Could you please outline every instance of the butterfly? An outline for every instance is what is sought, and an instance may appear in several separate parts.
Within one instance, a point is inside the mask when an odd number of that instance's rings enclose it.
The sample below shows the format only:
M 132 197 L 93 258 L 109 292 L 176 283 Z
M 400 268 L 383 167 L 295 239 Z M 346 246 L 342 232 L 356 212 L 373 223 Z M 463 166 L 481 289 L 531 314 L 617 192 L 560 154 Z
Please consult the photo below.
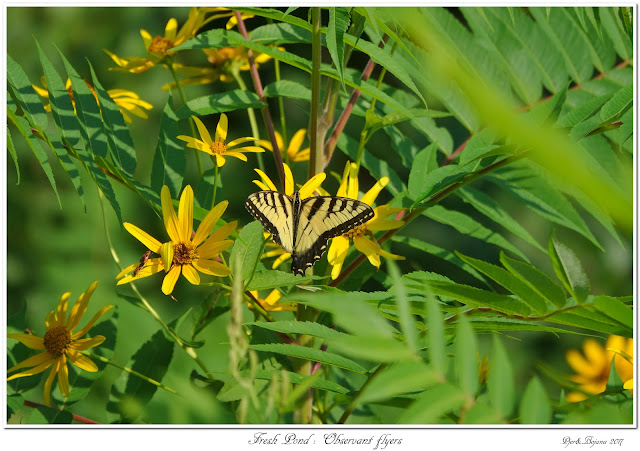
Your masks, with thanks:
M 293 273 L 302 275 L 318 261 L 326 250 L 328 239 L 342 235 L 373 218 L 374 214 L 373 209 L 365 203 L 354 199 L 334 196 L 318 196 L 301 199 L 298 191 L 291 197 L 276 191 L 261 191 L 251 194 L 244 204 L 251 215 L 258 220 L 271 235 L 273 240 L 292 256 L 291 269 Z

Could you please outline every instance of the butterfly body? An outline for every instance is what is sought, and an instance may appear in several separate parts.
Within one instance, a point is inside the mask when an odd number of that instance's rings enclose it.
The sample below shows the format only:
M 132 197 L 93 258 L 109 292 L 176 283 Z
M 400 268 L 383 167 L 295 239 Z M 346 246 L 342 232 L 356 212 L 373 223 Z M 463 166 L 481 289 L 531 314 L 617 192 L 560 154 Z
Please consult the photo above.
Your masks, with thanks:
M 249 196 L 245 204 L 247 209 L 263 226 L 272 236 L 273 240 L 292 256 L 292 273 L 303 275 L 319 259 L 326 250 L 328 239 L 342 235 L 373 218 L 374 214 L 370 206 L 357 200 L 334 196 L 318 196 L 301 199 L 298 191 L 291 197 L 276 191 L 260 191 Z

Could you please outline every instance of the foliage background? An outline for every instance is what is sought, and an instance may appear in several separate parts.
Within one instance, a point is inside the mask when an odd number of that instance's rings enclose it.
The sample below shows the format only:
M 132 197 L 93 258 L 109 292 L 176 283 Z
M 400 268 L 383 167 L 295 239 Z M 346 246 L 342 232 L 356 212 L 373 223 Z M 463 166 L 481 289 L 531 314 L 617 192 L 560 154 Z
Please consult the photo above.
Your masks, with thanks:
M 96 278 L 101 282 L 92 302 L 90 312 L 110 303 L 118 305 L 118 335 L 114 361 L 125 364 L 131 356 L 158 328 L 145 312 L 119 300 L 115 293 L 115 276 L 118 271 L 112 259 L 104 233 L 103 216 L 95 188 L 88 179 L 82 182 L 86 190 L 87 210 L 85 214 L 77 195 L 58 163 L 52 164 L 63 206 L 60 211 L 55 195 L 33 155 L 21 138 L 15 137 L 22 179 L 18 185 L 12 160 L 7 154 L 7 280 L 9 317 L 27 303 L 27 326 L 38 333 L 44 329 L 44 318 L 63 292 L 71 291 L 74 299 Z M 108 71 L 113 62 L 101 49 L 106 48 L 120 55 L 141 55 L 142 43 L 138 30 L 143 27 L 154 34 L 161 34 L 168 19 L 175 16 L 181 25 L 188 14 L 188 8 L 12 8 L 7 9 L 7 51 L 24 69 L 33 83 L 42 75 L 33 35 L 60 73 L 64 73 L 61 61 L 56 57 L 55 44 L 84 78 L 90 78 L 85 58 L 89 58 L 105 89 L 120 88 L 132 90 L 154 105 L 147 121 L 135 117 L 130 129 L 138 154 L 137 176 L 148 177 L 158 134 L 159 119 L 168 94 L 159 87 L 172 80 L 168 71 L 155 68 L 139 76 Z M 607 252 L 602 252 L 578 234 L 557 229 L 558 235 L 579 257 L 591 282 L 591 292 L 617 296 L 629 294 L 632 283 L 632 244 L 625 236 L 621 247 L 590 215 L 582 215 Z M 150 422 L 196 423 L 201 422 L 235 422 L 234 416 L 209 394 L 190 386 L 184 379 L 184 369 L 193 363 L 184 353 L 174 352 L 172 361 L 163 383 L 188 394 L 180 399 L 160 389 L 146 408 L 145 419 Z M 563 356 L 568 348 L 579 348 L 582 337 L 565 335 L 561 338 L 549 333 L 509 333 L 515 340 L 503 339 L 514 367 L 517 385 L 530 379 L 539 360 L 561 372 L 571 374 Z M 244 198 L 256 189 L 249 181 L 254 178 L 250 156 L 250 164 L 231 159 L 222 173 L 225 197 L 231 202 L 226 215 L 245 224 L 251 219 L 243 206 Z M 442 247 L 480 258 L 483 243 L 432 220 L 408 226 L 405 233 Z M 503 192 L 485 184 L 481 187 L 525 226 L 539 243 L 545 244 L 553 226 Z M 109 422 L 104 409 L 111 385 L 123 373 L 109 366 L 93 387 L 89 396 L 75 405 L 74 412 L 100 422 Z M 227 364 L 225 325 L 229 319 L 226 313 L 205 330 L 207 344 L 199 351 L 212 371 L 223 371 Z M 124 217 L 155 236 L 163 236 L 162 225 L 142 201 L 114 184 Z M 465 284 L 466 274 L 436 258 L 428 258 L 406 246 L 394 244 L 394 252 L 408 257 L 402 264 L 405 273 L 417 269 L 449 273 L 453 279 Z M 163 297 L 153 305 L 164 318 L 171 320 L 183 312 L 185 306 L 196 305 L 204 295 L 205 289 L 198 290 L 182 281 L 175 292 L 180 304 Z M 106 221 L 122 262 L 135 262 L 144 250 L 138 242 L 122 229 L 111 209 L 106 208 Z M 289 137 L 295 130 L 308 126 L 304 104 L 285 100 L 288 115 Z M 230 136 L 246 136 L 250 128 L 244 111 L 229 112 Z M 525 243 L 521 247 L 531 258 L 531 263 L 549 274 L 554 274 L 549 259 Z M 367 150 L 378 155 L 388 151 L 390 144 L 388 137 L 381 131 L 367 146 Z M 154 277 L 138 282 L 143 294 L 157 291 L 159 282 Z M 282 64 L 283 78 L 308 82 L 297 70 Z M 187 96 L 192 99 L 209 93 L 213 86 L 188 87 Z M 264 86 L 273 80 L 272 61 L 260 67 Z M 362 125 L 361 117 L 350 122 L 347 132 L 356 137 Z M 464 129 L 452 133 L 454 150 L 467 137 Z M 345 157 L 338 152 L 331 170 L 340 172 L 344 166 Z M 368 58 L 356 54 L 349 64 L 353 67 L 362 67 Z M 447 199 L 459 209 L 473 215 L 473 210 L 458 200 Z M 196 182 L 196 167 L 190 167 L 184 184 Z M 490 349 L 491 340 L 481 336 L 480 355 Z M 369 292 L 383 287 L 372 278 L 363 289 Z M 436 122 L 451 131 L 452 119 L 443 118 Z M 338 184 L 329 176 L 325 188 L 334 192 Z M 398 164 L 395 168 L 405 181 L 409 171 Z M 251 28 L 267 22 L 257 17 L 249 22 Z M 293 44 L 286 50 L 311 52 L 307 46 L 297 50 Z M 360 186 L 370 186 L 372 180 L 363 179 Z M 549 390 L 559 390 L 555 384 L 549 384 Z M 185 123 L 181 133 L 190 134 Z M 379 71 L 378 66 L 371 77 L 375 79 Z M 222 26 L 223 21 L 216 21 L 213 26 Z M 265 153 L 267 165 L 273 164 Z M 217 85 L 213 89 L 228 89 Z

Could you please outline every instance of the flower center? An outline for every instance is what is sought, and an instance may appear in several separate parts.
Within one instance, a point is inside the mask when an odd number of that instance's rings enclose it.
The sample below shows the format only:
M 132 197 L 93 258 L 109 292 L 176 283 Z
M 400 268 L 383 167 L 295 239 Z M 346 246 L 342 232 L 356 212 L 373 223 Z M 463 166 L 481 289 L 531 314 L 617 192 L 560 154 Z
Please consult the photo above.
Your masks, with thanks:
M 354 238 L 358 236 L 360 236 L 366 233 L 366 227 L 367 223 L 360 225 L 349 231 L 343 235 L 349 238 Z
M 225 141 L 215 141 L 211 143 L 210 148 L 214 155 L 221 155 L 225 153 L 226 151 L 226 145 Z
M 71 342 L 71 333 L 64 325 L 60 325 L 47 330 L 44 336 L 44 347 L 52 356 L 57 357 L 61 355 L 68 347 Z
M 179 243 L 174 245 L 173 265 L 183 265 L 190 264 L 194 258 L 196 253 L 195 248 L 191 243 Z
M 153 38 L 153 39 L 149 47 L 149 52 L 153 52 L 157 53 L 166 54 L 167 50 L 173 47 L 175 45 L 172 41 L 161 36 L 157 36 Z

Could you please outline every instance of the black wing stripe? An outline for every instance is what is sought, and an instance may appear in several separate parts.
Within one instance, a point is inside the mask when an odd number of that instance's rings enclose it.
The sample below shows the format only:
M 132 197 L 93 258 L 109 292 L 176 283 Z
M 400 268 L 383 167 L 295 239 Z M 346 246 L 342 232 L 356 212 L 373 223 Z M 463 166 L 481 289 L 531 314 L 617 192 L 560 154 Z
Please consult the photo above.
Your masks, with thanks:
M 253 194 L 248 197 L 245 203 L 245 207 L 254 218 L 260 222 L 267 232 L 271 234 L 273 239 L 277 244 L 281 245 L 279 234 L 277 229 L 267 216 L 275 210 L 272 203 L 271 205 L 267 199 L 268 192 L 259 192 Z M 257 205 L 265 205 L 270 208 L 265 210 L 269 213 L 264 213 Z

